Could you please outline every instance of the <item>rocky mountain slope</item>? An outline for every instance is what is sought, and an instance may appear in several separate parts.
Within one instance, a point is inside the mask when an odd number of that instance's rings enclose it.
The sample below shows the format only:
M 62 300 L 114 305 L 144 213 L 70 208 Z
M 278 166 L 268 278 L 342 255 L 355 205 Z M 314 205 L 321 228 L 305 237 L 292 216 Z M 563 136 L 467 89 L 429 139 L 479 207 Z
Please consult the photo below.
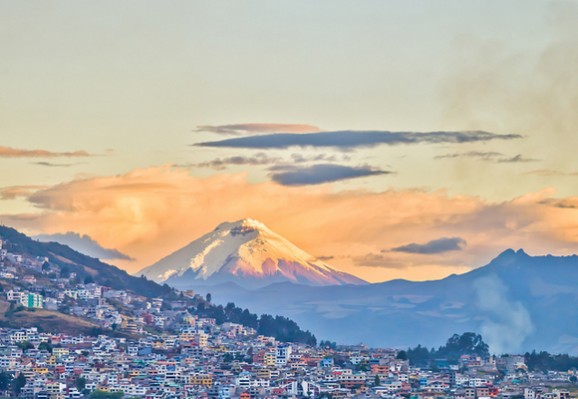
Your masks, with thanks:
M 154 264 L 137 273 L 157 282 L 166 283 L 174 287 L 183 289 L 194 288 L 200 285 L 213 285 L 221 283 L 230 282 L 249 288 L 263 287 L 273 283 L 284 282 L 314 286 L 322 286 L 352 284 L 362 284 L 366 282 L 352 275 L 338 271 L 311 255 L 302 250 L 258 221 L 251 219 L 244 219 L 233 223 L 223 223 L 214 230 Z

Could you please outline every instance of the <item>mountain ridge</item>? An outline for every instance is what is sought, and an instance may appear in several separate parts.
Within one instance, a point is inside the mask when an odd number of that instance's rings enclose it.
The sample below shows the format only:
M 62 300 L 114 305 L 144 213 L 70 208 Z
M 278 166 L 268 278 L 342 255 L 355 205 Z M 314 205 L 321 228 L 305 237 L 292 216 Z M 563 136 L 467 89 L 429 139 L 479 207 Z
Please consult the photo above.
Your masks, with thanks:
M 268 228 L 262 223 L 253 219 L 243 219 L 238 221 L 222 223 L 213 230 L 137 273 L 160 283 L 166 283 L 177 288 L 193 288 L 198 284 L 207 284 L 212 285 L 231 281 L 247 287 L 258 288 L 277 282 L 288 281 L 299 284 L 319 286 L 350 284 L 367 284 L 364 280 L 344 272 L 337 271 L 324 262 L 307 253 Z
M 445 336 L 460 332 L 475 331 L 484 336 L 497 353 L 540 349 L 556 352 L 578 353 L 578 310 L 575 305 L 578 301 L 578 255 L 556 256 L 552 255 L 530 256 L 523 250 L 506 249 L 486 264 L 462 274 L 451 275 L 442 279 L 425 281 L 394 280 L 360 286 L 355 285 L 316 287 L 278 284 L 253 291 L 229 286 L 198 287 L 199 292 L 209 291 L 222 301 L 232 300 L 241 305 L 250 304 L 255 311 L 271 313 L 283 308 L 284 314 L 324 339 L 353 344 L 361 342 L 376 346 L 388 345 L 403 348 L 417 345 L 436 346 L 443 342 Z
M 0 238 L 5 241 L 4 245 L 8 245 L 15 253 L 25 253 L 36 257 L 48 258 L 49 262 L 68 269 L 78 275 L 82 279 L 89 276 L 98 282 L 116 289 L 126 289 L 147 297 L 171 294 L 172 289 L 160 285 L 152 281 L 133 276 L 123 270 L 94 258 L 78 252 L 66 245 L 55 242 L 44 242 L 36 241 L 24 234 L 11 227 L 0 225 Z

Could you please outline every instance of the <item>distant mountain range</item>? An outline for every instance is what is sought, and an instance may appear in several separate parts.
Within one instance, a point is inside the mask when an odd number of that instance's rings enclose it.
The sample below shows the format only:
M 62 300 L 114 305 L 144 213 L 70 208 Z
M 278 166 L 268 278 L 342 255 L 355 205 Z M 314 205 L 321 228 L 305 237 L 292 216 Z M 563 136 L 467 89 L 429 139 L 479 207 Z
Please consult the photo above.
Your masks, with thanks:
M 214 230 L 154 264 L 137 273 L 159 283 L 165 283 L 180 289 L 190 289 L 200 284 L 213 285 L 232 282 L 246 288 L 257 288 L 280 282 L 289 282 L 302 285 L 321 286 L 352 284 L 366 284 L 365 281 L 352 275 L 335 270 L 325 263 L 302 250 L 281 236 L 268 229 L 263 223 L 252 219 L 244 219 L 233 223 L 222 223 Z
M 452 275 L 440 280 L 420 282 L 397 280 L 377 284 L 316 287 L 282 283 L 255 290 L 249 290 L 233 283 L 209 287 L 200 285 L 195 289 L 201 293 L 211 292 L 214 300 L 222 302 L 232 301 L 242 306 L 250 306 L 253 311 L 282 314 L 295 320 L 303 327 L 312 331 L 321 339 L 328 339 L 343 343 L 364 343 L 374 346 L 392 346 L 404 348 L 421 344 L 430 347 L 441 345 L 451 334 L 472 331 L 481 333 L 494 352 L 515 352 L 535 349 L 578 354 L 578 256 L 530 256 L 523 251 L 508 249 L 485 266 L 460 275 Z
M 76 273 L 76 279 L 70 279 L 70 287 L 77 288 L 87 277 L 91 281 L 110 288 L 131 292 L 148 298 L 163 297 L 169 307 L 172 301 L 178 301 L 181 307 L 184 301 L 188 311 L 201 317 L 215 318 L 218 323 L 230 321 L 254 328 L 262 334 L 267 334 L 285 342 L 300 342 L 315 345 L 316 337 L 308 331 L 304 331 L 293 321 L 285 317 L 275 317 L 254 314 L 247 309 L 243 309 L 232 306 L 219 306 L 197 295 L 193 297 L 179 295 L 177 291 L 167 285 L 161 285 L 145 278 L 132 276 L 122 270 L 76 251 L 66 245 L 55 242 L 38 242 L 10 227 L 0 226 L 0 237 L 2 248 L 8 252 L 5 266 L 11 270 L 12 277 L 6 279 L 0 278 L 0 291 L 16 288 L 21 289 L 23 276 L 34 276 L 39 277 L 34 288 L 38 291 L 46 290 L 51 291 L 63 289 L 55 281 L 63 277 L 63 271 L 67 270 L 66 276 Z M 101 327 L 85 317 L 78 317 L 67 312 L 43 309 L 30 312 L 13 311 L 4 296 L 0 295 L 0 326 L 14 328 L 30 327 L 34 326 L 49 332 L 62 332 L 70 334 L 110 334 L 125 337 L 125 333 Z M 130 316 L 134 315 L 133 308 L 122 306 L 121 311 L 127 311 Z M 46 274 L 39 273 L 38 268 L 47 266 Z M 15 262 L 14 255 L 20 255 L 21 259 Z M 144 305 L 136 301 L 136 307 Z
M 300 249 L 259 222 L 251 219 L 245 219 L 237 222 L 220 224 L 216 229 L 140 272 L 150 279 L 181 289 L 193 289 L 202 294 L 211 293 L 215 301 L 225 304 L 230 301 L 259 313 L 277 314 L 290 317 L 322 339 L 352 344 L 362 342 L 375 346 L 409 347 L 419 344 L 430 346 L 440 345 L 451 334 L 469 331 L 480 332 L 495 352 L 511 352 L 534 349 L 578 353 L 578 257 L 530 256 L 522 250 L 506 250 L 487 265 L 467 273 L 433 281 L 417 282 L 398 280 L 375 284 L 369 284 L 351 275 L 339 272 Z
M 452 275 L 440 280 L 417 282 L 401 280 L 370 284 L 348 274 L 339 272 L 298 248 L 257 221 L 247 219 L 239 222 L 222 224 L 213 231 L 141 272 L 146 275 L 179 288 L 192 288 L 199 294 L 211 293 L 213 301 L 224 304 L 231 301 L 256 313 L 277 314 L 292 318 L 304 329 L 310 330 L 320 339 L 349 343 L 363 342 L 372 346 L 406 347 L 421 344 L 429 347 L 441 345 L 451 334 L 471 331 L 480 332 L 494 353 L 534 350 L 578 354 L 578 256 L 530 256 L 522 250 L 506 250 L 485 266 L 460 275 Z M 11 228 L 0 226 L 0 238 L 6 239 L 11 251 L 49 258 L 49 262 L 69 269 L 81 277 L 92 276 L 96 282 L 115 288 L 126 289 L 149 297 L 171 294 L 171 289 L 144 278 L 132 276 L 117 268 L 77 252 L 62 244 L 37 242 Z

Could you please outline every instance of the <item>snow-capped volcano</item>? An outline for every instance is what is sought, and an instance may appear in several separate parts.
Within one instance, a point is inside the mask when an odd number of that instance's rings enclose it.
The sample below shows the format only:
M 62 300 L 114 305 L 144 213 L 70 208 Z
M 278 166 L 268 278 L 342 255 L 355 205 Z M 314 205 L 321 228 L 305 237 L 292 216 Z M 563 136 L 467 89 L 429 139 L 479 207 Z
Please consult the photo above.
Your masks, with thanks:
M 367 282 L 352 275 L 338 271 L 299 248 L 284 238 L 270 230 L 261 222 L 251 219 L 245 219 L 232 223 L 222 223 L 214 230 L 138 273 L 160 283 L 165 283 L 181 289 L 192 288 L 196 285 L 218 284 L 231 281 L 247 288 L 257 288 L 277 282 L 289 282 L 308 285 L 328 285 L 363 284 Z

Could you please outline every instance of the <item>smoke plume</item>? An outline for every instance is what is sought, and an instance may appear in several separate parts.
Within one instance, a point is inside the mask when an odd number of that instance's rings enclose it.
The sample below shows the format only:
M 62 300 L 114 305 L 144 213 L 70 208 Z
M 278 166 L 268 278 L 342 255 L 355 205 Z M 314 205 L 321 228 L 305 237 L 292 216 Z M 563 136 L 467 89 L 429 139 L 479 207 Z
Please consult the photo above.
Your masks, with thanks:
M 519 350 L 522 344 L 527 337 L 533 333 L 534 329 L 530 314 L 521 302 L 511 300 L 508 296 L 508 289 L 496 275 L 480 278 L 474 282 L 474 289 L 476 296 L 476 306 L 481 313 L 483 318 L 481 326 L 481 333 L 485 340 L 489 345 L 492 352 L 497 354 L 506 353 L 514 353 Z

